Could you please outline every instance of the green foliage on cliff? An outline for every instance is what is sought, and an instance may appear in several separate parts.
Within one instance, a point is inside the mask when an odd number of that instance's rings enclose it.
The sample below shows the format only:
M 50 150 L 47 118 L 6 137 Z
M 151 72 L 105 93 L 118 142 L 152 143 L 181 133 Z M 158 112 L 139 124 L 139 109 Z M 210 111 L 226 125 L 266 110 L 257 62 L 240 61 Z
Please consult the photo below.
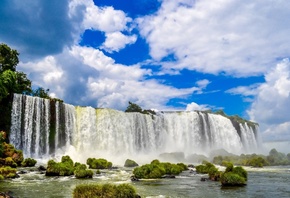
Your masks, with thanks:
M 167 175 L 177 175 L 181 173 L 182 171 L 187 170 L 187 167 L 183 164 L 181 163 L 177 164 L 173 164 L 166 162 L 159 162 L 159 160 L 153 160 L 150 164 L 146 164 L 136 168 L 133 171 L 134 176 L 139 179 L 147 179 L 162 178 L 162 176 Z
M 14 93 L 24 94 L 34 96 L 55 100 L 63 101 L 59 99 L 53 99 L 49 97 L 48 93 L 49 89 L 45 89 L 41 87 L 34 90 L 32 88 L 32 82 L 28 79 L 26 74 L 17 70 L 16 68 L 19 62 L 18 58 L 19 54 L 16 49 L 12 49 L 7 45 L 2 43 L 0 46 L 0 107 L 1 111 L 0 124 L 0 130 L 3 130 L 9 133 L 11 121 L 11 117 L 12 99 Z
M 107 161 L 106 159 L 100 158 L 99 159 L 93 158 L 88 158 L 86 163 L 87 163 L 88 166 L 89 164 L 89 168 L 94 169 L 108 169 L 112 168 L 112 162 Z
M 257 124 L 259 123 L 257 123 L 244 119 L 237 115 L 230 116 L 226 114 L 225 113 L 223 110 L 219 110 L 213 113 L 216 114 L 221 115 L 228 118 L 229 119 L 238 123 L 245 124 L 245 123 L 249 126 L 254 128 L 259 125 Z
M 136 198 L 140 197 L 136 192 L 135 188 L 128 184 L 122 184 L 118 185 L 110 184 L 83 184 L 76 186 L 76 187 L 73 191 L 73 198 L 87 198 L 91 197 L 114 198 Z
M 124 111 L 127 112 L 136 112 L 144 114 L 149 114 L 154 115 L 156 114 L 155 111 L 151 110 L 144 110 L 138 105 L 129 101 L 129 104 L 126 110 Z

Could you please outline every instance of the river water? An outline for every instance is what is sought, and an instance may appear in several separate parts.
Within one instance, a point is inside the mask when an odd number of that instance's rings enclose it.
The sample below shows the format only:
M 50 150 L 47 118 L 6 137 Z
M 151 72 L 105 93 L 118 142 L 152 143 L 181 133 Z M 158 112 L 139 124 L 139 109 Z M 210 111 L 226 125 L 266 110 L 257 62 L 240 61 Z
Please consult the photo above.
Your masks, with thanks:
M 93 179 L 77 179 L 73 177 L 47 177 L 39 172 L 31 169 L 26 169 L 28 173 L 20 175 L 20 178 L 10 180 L 0 181 L 0 191 L 12 191 L 14 197 L 21 198 L 61 198 L 72 197 L 73 190 L 78 184 L 97 183 L 113 183 L 117 184 L 124 183 L 131 183 L 136 189 L 140 196 L 150 198 L 179 198 L 188 198 L 192 197 L 196 198 L 211 197 L 219 198 L 228 197 L 240 198 L 251 197 L 266 197 L 273 198 L 277 197 L 282 198 L 290 197 L 290 166 L 282 166 L 278 167 L 252 168 L 245 168 L 248 172 L 248 179 L 247 186 L 235 188 L 222 188 L 219 182 L 206 181 L 204 182 L 200 181 L 201 177 L 206 177 L 206 175 L 199 175 L 189 171 L 185 171 L 174 179 L 143 180 L 136 182 L 131 182 L 130 177 L 132 174 L 132 169 L 127 169 L 121 168 L 113 170 L 102 171 L 100 175 L 94 175 Z

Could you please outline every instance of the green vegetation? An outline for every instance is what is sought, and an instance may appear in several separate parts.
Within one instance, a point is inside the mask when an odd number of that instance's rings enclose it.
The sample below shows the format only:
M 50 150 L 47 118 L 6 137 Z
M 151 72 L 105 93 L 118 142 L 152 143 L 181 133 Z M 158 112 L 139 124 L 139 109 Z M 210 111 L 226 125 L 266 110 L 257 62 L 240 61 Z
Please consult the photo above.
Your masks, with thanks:
M 243 168 L 239 166 L 240 167 L 234 167 L 230 162 L 226 168 L 225 172 L 221 174 L 221 178 L 220 179 L 222 186 L 242 186 L 246 185 L 247 177 L 247 172 Z
M 21 166 L 26 167 L 31 167 L 36 166 L 34 165 L 38 162 L 34 159 L 30 158 L 26 158 L 23 162 L 22 160 Z
M 108 169 L 112 168 L 112 162 L 107 161 L 106 159 L 100 158 L 99 159 L 93 158 L 88 158 L 86 163 L 87 163 L 88 166 L 89 164 L 89 168 L 94 169 Z
M 139 166 L 134 160 L 128 159 L 125 161 L 124 167 L 134 167 Z
M 126 110 L 124 111 L 127 112 L 138 112 L 144 114 L 148 114 L 155 115 L 156 113 L 155 111 L 151 110 L 144 110 L 138 105 L 129 101 L 129 104 Z
M 221 172 L 211 163 L 206 161 L 202 161 L 204 162 L 200 165 L 196 166 L 196 172 L 200 174 L 208 174 L 210 179 L 210 180 L 214 181 L 218 181 L 220 178 Z
M 75 170 L 74 164 L 70 157 L 68 156 L 63 156 L 61 160 L 62 161 L 58 163 L 53 160 L 49 160 L 47 165 L 46 176 L 67 176 L 74 175 L 74 168 Z
M 1 167 L 0 168 L 0 178 L 2 179 L 11 178 L 15 178 L 16 176 L 16 171 L 17 171 L 16 169 L 9 166 L 3 166 Z
M 19 62 L 18 58 L 19 54 L 16 50 L 12 49 L 7 45 L 2 43 L 0 46 L 0 107 L 1 111 L 0 124 L 0 129 L 9 133 L 11 122 L 11 114 L 12 102 L 13 94 L 16 93 L 23 94 L 45 98 L 53 100 L 63 101 L 59 99 L 54 99 L 50 97 L 48 93 L 49 89 L 45 89 L 41 87 L 34 90 L 32 88 L 32 82 L 28 79 L 26 74 L 22 72 L 17 71 L 16 67 Z
M 93 171 L 92 170 L 88 170 L 86 165 L 84 164 L 79 164 L 79 163 L 77 164 L 76 162 L 74 174 L 76 178 L 92 178 L 93 174 Z
M 139 179 L 147 179 L 162 178 L 162 176 L 167 175 L 177 175 L 181 173 L 182 171 L 187 170 L 187 166 L 182 163 L 177 164 L 173 164 L 166 162 L 159 162 L 159 160 L 153 160 L 150 164 L 146 164 L 141 166 L 142 167 L 136 167 L 133 171 L 134 176 Z
M 131 185 L 127 184 L 114 185 L 112 184 L 84 184 L 76 186 L 76 187 L 73 192 L 73 198 L 89 198 L 93 197 L 100 198 L 136 198 L 140 197 L 137 193 L 136 195 L 136 190 Z
M 246 185 L 247 178 L 247 174 L 246 170 L 239 166 L 238 167 L 234 167 L 232 163 L 225 163 L 227 169 L 223 172 L 220 171 L 212 164 L 210 162 L 204 161 L 202 165 L 200 165 L 196 166 L 196 172 L 202 174 L 208 174 L 210 180 L 215 181 L 220 181 L 223 186 L 241 186 Z
M 225 114 L 223 110 L 219 110 L 215 112 L 214 113 L 214 114 L 218 114 L 228 118 L 232 121 L 243 124 L 246 123 L 247 123 L 248 126 L 255 128 L 257 125 L 258 127 L 258 123 L 253 122 L 248 120 L 246 120 L 237 115 L 229 116 L 226 114 Z
M 249 155 L 241 154 L 240 156 L 236 155 L 224 156 L 217 156 L 213 158 L 213 162 L 214 164 L 223 165 L 223 163 L 227 162 L 231 162 L 235 165 L 248 166 L 257 167 L 281 165 L 290 165 L 290 153 L 286 154 L 279 152 L 275 149 L 273 149 L 269 152 L 268 156 L 253 154 L 247 154 Z

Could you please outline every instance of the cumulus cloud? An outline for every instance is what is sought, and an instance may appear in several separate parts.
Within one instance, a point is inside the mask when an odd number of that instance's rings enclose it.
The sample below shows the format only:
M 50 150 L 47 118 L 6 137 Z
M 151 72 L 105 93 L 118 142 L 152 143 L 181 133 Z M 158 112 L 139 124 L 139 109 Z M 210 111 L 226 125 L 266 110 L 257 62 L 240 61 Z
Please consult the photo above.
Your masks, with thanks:
M 151 71 L 147 69 L 142 69 L 140 65 L 127 66 L 115 63 L 114 60 L 104 55 L 102 51 L 88 47 L 72 46 L 74 47 L 65 49 L 63 53 L 55 56 L 48 56 L 41 60 L 27 63 L 20 63 L 19 68 L 25 72 L 34 79 L 34 83 L 45 88 L 48 87 L 52 90 L 52 95 L 63 99 L 68 103 L 80 105 L 84 104 L 96 107 L 106 107 L 124 110 L 127 106 L 129 101 L 135 102 L 145 108 L 153 108 L 163 110 L 168 110 L 166 103 L 172 98 L 179 98 L 184 97 L 200 89 L 201 88 L 195 87 L 184 89 L 180 89 L 162 84 L 155 80 L 146 80 L 145 76 L 151 75 Z
M 164 70 L 173 69 L 181 70 L 185 68 L 202 72 L 217 74 L 224 71 L 227 75 L 246 76 L 260 75 L 267 71 L 269 67 L 275 64 L 277 58 L 288 56 L 290 52 L 289 41 L 290 26 L 286 24 L 285 18 L 289 18 L 290 1 L 284 0 L 278 2 L 260 0 L 256 1 L 239 1 L 221 0 L 217 1 L 205 0 L 201 1 L 185 0 L 172 1 L 168 0 L 164 0 L 160 9 L 156 14 L 138 19 L 139 28 L 142 35 L 150 45 L 150 54 L 155 60 L 159 61 L 173 53 L 177 60 L 176 62 L 169 64 L 163 64 Z M 269 46 L 275 46 L 275 51 Z
M 196 110 L 199 111 L 203 111 L 211 109 L 208 105 L 200 105 L 194 102 L 193 102 L 189 104 L 188 103 L 186 107 L 186 111 L 192 111 Z
M 137 38 L 137 36 L 135 35 L 131 36 L 127 36 L 123 34 L 120 32 L 114 32 L 112 33 L 107 33 L 106 35 L 106 39 L 102 46 L 100 47 L 102 48 L 109 52 L 113 52 L 114 51 L 118 52 L 119 50 L 124 48 L 127 44 L 132 44 L 136 42 Z
M 278 64 L 265 75 L 265 83 L 261 84 L 258 88 L 258 93 L 248 112 L 251 119 L 260 123 L 262 135 L 264 139 L 269 140 L 286 138 L 290 139 L 290 113 L 289 109 L 290 103 L 290 66 L 289 59 L 285 59 Z

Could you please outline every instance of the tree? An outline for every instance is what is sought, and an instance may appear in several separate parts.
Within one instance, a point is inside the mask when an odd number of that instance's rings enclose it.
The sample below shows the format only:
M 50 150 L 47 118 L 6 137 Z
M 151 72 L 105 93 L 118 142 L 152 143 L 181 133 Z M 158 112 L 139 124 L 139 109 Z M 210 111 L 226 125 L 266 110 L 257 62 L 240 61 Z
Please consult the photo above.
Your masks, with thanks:
M 137 112 L 142 113 L 143 112 L 142 108 L 138 105 L 129 101 L 129 104 L 126 110 L 124 111 L 127 112 Z
M 48 93 L 49 91 L 49 89 L 47 89 L 45 90 L 44 88 L 40 87 L 38 89 L 34 90 L 32 94 L 33 96 L 37 96 L 43 98 L 49 99 L 50 97 Z
M 11 49 L 8 45 L 2 43 L 1 45 L 0 43 L 0 71 L 1 73 L 7 70 L 16 71 L 16 67 L 19 62 L 18 55 L 20 54 L 15 50 Z

